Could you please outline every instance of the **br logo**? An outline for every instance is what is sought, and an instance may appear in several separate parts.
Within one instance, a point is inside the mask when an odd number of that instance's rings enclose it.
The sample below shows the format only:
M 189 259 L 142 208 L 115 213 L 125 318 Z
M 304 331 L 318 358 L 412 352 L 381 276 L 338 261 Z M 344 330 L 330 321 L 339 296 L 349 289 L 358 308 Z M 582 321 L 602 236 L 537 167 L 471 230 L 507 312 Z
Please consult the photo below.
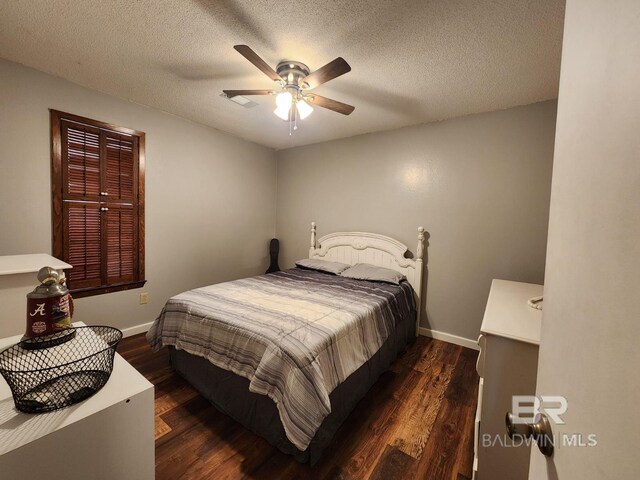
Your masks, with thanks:
M 567 411 L 568 403 L 565 397 L 561 396 L 545 396 L 526 395 L 522 396 L 512 396 L 512 403 L 513 423 L 524 424 L 529 422 L 541 413 L 546 414 L 556 425 L 564 425 L 565 423 L 561 417 Z

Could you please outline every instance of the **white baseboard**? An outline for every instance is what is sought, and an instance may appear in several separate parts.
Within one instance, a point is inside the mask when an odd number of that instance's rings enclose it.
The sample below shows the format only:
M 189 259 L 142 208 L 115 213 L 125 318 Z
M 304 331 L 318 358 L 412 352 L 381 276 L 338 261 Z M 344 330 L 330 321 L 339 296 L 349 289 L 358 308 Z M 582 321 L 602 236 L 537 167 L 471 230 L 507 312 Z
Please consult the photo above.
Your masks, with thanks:
M 420 335 L 427 336 L 439 340 L 458 345 L 475 350 L 480 350 L 476 340 L 469 339 L 467 338 L 454 335 L 447 333 L 429 329 L 428 328 L 420 327 L 419 331 Z
M 123 329 L 122 328 L 123 336 L 126 338 L 140 333 L 144 333 L 148 331 L 153 323 L 154 322 L 150 322 L 146 323 L 127 328 Z

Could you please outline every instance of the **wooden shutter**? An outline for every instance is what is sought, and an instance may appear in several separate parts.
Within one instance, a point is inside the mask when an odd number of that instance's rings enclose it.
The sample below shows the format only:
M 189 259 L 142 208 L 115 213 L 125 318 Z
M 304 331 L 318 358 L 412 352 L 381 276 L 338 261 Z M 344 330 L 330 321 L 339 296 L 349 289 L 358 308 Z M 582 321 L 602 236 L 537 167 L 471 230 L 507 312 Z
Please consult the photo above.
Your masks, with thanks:
M 60 112 L 51 111 L 52 139 L 53 239 L 53 254 L 74 266 L 67 274 L 69 287 L 76 297 L 139 287 L 144 284 L 144 133 Z
M 132 282 L 136 278 L 137 266 L 137 255 L 136 240 L 137 234 L 135 226 L 136 224 L 135 212 L 131 205 L 110 205 L 108 211 L 106 211 L 106 236 L 107 258 L 106 265 L 107 273 L 107 280 L 109 284 L 127 282 Z
M 64 202 L 64 220 L 65 224 L 64 235 L 64 259 L 74 267 L 67 273 L 69 285 L 75 288 L 99 287 L 102 282 L 102 214 L 99 203 L 79 202 Z
M 136 137 L 120 135 L 110 132 L 103 132 L 102 142 L 105 148 L 104 189 L 110 201 L 116 199 L 126 201 L 131 201 L 135 200 L 137 178 L 136 171 L 138 146 L 138 142 Z
M 84 125 L 74 124 L 63 120 L 62 125 L 62 150 L 64 166 L 64 194 L 67 199 L 96 199 L 100 196 L 101 176 L 100 153 L 100 133 L 99 129 Z

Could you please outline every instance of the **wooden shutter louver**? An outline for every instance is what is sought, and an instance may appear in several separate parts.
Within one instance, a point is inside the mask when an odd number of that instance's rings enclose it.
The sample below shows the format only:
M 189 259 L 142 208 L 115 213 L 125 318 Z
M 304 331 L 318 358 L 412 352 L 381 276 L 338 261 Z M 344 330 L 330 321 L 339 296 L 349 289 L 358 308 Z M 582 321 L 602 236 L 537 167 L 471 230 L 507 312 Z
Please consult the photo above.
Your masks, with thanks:
M 69 287 L 76 297 L 139 287 L 144 284 L 144 133 L 51 110 L 52 140 L 53 230 L 53 250 L 55 255 L 74 266 L 67 274 Z

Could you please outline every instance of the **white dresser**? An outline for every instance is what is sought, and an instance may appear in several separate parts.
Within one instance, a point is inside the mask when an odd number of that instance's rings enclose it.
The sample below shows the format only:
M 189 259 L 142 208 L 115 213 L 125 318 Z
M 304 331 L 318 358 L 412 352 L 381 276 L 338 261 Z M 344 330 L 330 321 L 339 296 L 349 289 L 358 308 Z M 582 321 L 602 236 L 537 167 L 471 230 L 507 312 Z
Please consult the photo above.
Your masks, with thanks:
M 47 479 L 90 480 L 116 480 L 123 479 L 152 480 L 155 474 L 154 417 L 154 386 L 116 352 L 111 377 L 103 388 L 87 400 L 64 409 L 42 414 L 27 414 L 16 411 L 8 384 L 0 376 L 0 479 L 5 480 L 42 480 Z M 0 339 L 0 350 L 21 340 L 19 336 Z M 77 326 L 84 325 L 78 321 Z
M 478 403 L 475 424 L 475 438 L 474 479 L 479 480 L 527 480 L 531 447 L 523 446 L 514 447 L 506 434 L 505 415 L 512 410 L 512 395 L 535 395 L 536 381 L 542 311 L 527 306 L 528 298 L 543 295 L 543 286 L 539 285 L 493 279 L 478 342 L 480 347 L 477 368 L 480 379 Z

